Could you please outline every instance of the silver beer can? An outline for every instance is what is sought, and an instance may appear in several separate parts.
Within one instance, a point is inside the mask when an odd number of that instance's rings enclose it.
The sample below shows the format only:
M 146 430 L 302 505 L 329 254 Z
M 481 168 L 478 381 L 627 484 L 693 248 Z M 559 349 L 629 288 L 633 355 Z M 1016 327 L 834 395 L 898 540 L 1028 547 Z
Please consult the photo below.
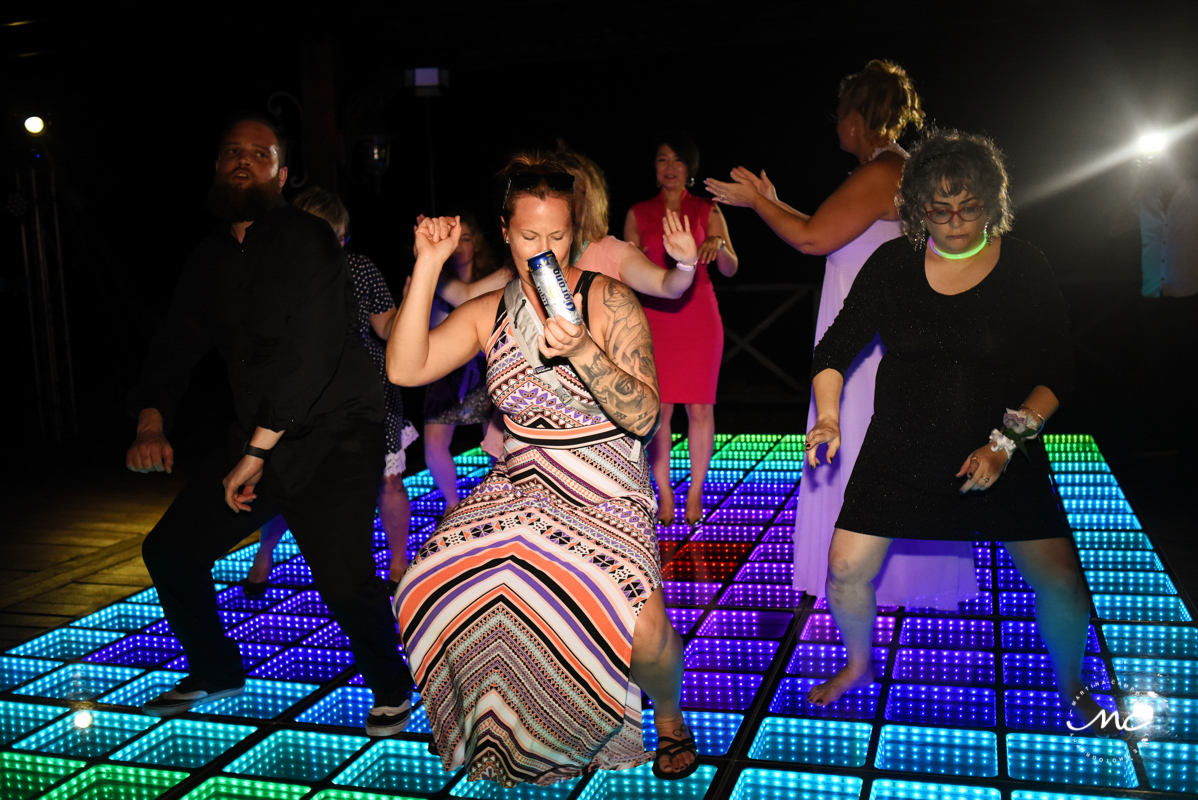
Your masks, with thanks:
M 550 249 L 532 257 L 527 262 L 532 280 L 538 292 L 548 317 L 560 316 L 579 326 L 584 325 L 582 317 L 575 304 L 570 290 L 556 257 Z

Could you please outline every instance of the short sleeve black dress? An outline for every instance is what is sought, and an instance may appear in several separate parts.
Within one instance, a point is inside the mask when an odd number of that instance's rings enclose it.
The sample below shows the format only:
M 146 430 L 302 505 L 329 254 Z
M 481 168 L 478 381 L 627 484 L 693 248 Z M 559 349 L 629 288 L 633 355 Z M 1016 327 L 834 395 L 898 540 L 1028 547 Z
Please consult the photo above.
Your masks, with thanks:
M 1017 408 L 1037 384 L 1048 387 L 1062 403 L 1073 387 L 1073 363 L 1065 304 L 1044 255 L 1033 246 L 1008 236 L 1001 240 L 1001 256 L 990 274 L 972 289 L 957 295 L 942 295 L 931 288 L 925 275 L 924 254 L 903 237 L 882 244 L 862 267 L 839 315 L 815 349 L 812 376 L 829 367 L 844 373 L 860 350 L 879 332 L 886 349 L 877 374 L 873 417 L 847 489 L 837 527 L 857 533 L 895 538 L 958 540 L 1029 540 L 1069 536 L 1069 527 L 1051 482 L 1047 457 L 1039 439 L 1027 443 L 1030 458 L 1016 452 L 1003 476 L 987 492 L 958 493 L 963 480 L 954 477 L 969 454 L 986 443 L 1007 408 Z

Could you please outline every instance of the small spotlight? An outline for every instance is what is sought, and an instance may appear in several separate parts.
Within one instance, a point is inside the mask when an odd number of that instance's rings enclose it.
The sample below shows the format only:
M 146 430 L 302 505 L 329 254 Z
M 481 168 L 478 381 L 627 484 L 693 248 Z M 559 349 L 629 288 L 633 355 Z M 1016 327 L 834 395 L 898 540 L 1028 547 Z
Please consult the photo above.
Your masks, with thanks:
M 32 116 L 24 120 L 24 127 L 30 134 L 35 135 L 41 134 L 45 128 L 45 124 L 43 119 L 37 116 Z
M 1151 721 L 1154 716 L 1154 709 L 1150 704 L 1143 702 L 1136 702 L 1131 709 L 1132 712 L 1131 716 L 1140 720 L 1146 723 Z
M 1160 132 L 1152 132 L 1142 135 L 1139 139 L 1139 147 L 1142 153 L 1148 154 L 1159 153 L 1164 149 L 1166 142 L 1166 138 L 1164 134 Z
M 87 729 L 93 724 L 94 720 L 92 713 L 85 710 L 77 713 L 72 720 L 74 727 L 81 729 Z

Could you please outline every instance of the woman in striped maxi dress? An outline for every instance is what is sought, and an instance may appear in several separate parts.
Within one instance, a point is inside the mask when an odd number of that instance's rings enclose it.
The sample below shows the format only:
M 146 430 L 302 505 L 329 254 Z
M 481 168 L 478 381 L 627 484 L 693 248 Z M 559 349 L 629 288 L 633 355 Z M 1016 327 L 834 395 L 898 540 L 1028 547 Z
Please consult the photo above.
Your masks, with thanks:
M 630 768 L 653 758 L 642 746 L 640 690 L 652 697 L 660 742 L 653 771 L 666 780 L 684 777 L 698 767 L 696 748 L 680 712 L 682 646 L 664 611 L 654 517 L 656 509 L 641 441 L 653 431 L 659 406 L 651 341 L 643 312 L 630 289 L 608 277 L 567 267 L 563 270 L 586 325 L 546 317 L 526 267 L 528 257 L 552 249 L 561 264 L 570 264 L 572 179 L 558 164 L 522 164 L 509 175 L 502 220 L 519 277 L 506 289 L 468 301 L 430 333 L 425 323 L 440 265 L 454 248 L 459 228 L 454 219 L 425 220 L 417 234 L 418 259 L 387 355 L 389 378 L 403 386 L 429 382 L 484 351 L 491 397 L 505 417 L 504 456 L 471 495 L 447 515 L 406 572 L 394 601 L 404 643 L 446 770 L 466 766 L 470 779 L 492 779 L 507 787 L 524 781 L 546 785 L 598 768 Z

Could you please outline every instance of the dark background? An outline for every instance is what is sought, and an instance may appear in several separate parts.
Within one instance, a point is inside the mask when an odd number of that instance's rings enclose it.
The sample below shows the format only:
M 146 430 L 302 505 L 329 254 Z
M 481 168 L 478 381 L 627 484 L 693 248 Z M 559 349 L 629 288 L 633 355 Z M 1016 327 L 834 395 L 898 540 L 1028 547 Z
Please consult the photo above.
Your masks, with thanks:
M 1066 176 L 1131 144 L 1144 128 L 1177 124 L 1198 115 L 1198 4 L 1187 2 L 1087 3 L 636 3 L 570 4 L 525 2 L 335 3 L 304 13 L 291 4 L 107 6 L 77 13 L 48 14 L 45 5 L 7 11 L 0 37 L 4 68 L 0 143 L 6 184 L 29 163 L 32 143 L 20 121 L 36 112 L 50 124 L 36 146 L 57 168 L 81 435 L 66 444 L 69 459 L 119 459 L 133 432 L 122 404 L 188 249 L 215 224 L 203 209 L 222 118 L 239 108 L 266 111 L 269 96 L 286 91 L 300 103 L 280 100 L 285 133 L 297 143 L 292 170 L 335 183 L 353 214 L 351 247 L 375 259 L 398 295 L 409 263 L 412 218 L 430 210 L 430 138 L 437 211 L 472 207 L 497 245 L 493 175 L 513 148 L 565 140 L 603 165 L 612 191 L 612 231 L 619 236 L 629 204 L 653 195 L 652 136 L 663 127 L 685 127 L 701 145 L 702 176 L 724 177 L 735 164 L 767 169 L 785 201 L 812 211 L 855 164 L 837 149 L 833 121 L 838 80 L 878 56 L 905 65 L 936 124 L 991 134 L 1009 155 L 1018 235 L 1044 249 L 1072 306 L 1081 380 L 1077 393 L 1052 424 L 1056 431 L 1094 432 L 1108 451 L 1134 426 L 1112 414 L 1135 415 L 1141 359 L 1137 337 L 1138 237 L 1126 208 L 1128 160 L 1070 185 Z M 27 459 L 46 457 L 47 436 L 38 429 L 18 226 L 12 215 L 0 214 L 0 366 L 6 438 Z M 808 400 L 741 356 L 722 372 L 717 430 L 799 432 Z M 727 216 L 742 268 L 730 285 L 819 283 L 824 259 L 800 255 L 782 243 L 748 210 L 730 209 Z M 183 455 L 205 449 L 229 413 L 220 364 L 202 363 L 174 438 Z M 813 304 L 806 301 L 754 343 L 803 384 L 810 364 Z M 743 333 L 780 301 L 774 292 L 720 294 L 725 323 Z M 357 164 L 362 134 L 391 134 L 394 152 L 379 191 Z M 449 70 L 449 80 L 440 97 L 420 98 L 405 83 L 405 70 L 431 65 Z M 405 393 L 410 414 L 419 422 L 420 389 Z M 314 131 L 327 134 L 329 157 L 321 159 Z

